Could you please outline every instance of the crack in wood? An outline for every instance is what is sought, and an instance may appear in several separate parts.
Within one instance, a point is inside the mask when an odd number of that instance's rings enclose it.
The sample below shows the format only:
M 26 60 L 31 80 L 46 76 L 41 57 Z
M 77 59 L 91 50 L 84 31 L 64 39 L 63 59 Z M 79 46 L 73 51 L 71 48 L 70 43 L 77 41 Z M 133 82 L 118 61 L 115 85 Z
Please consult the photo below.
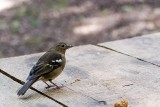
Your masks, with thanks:
M 123 87 L 134 85 L 135 84 L 126 84 L 128 85 L 123 85 Z
M 65 85 L 60 83 L 62 85 L 72 91 L 76 93 L 81 94 L 81 95 L 89 98 L 95 101 L 100 104 L 107 105 L 107 102 L 106 101 L 98 100 L 92 97 L 87 95 L 80 92 L 78 92 L 70 88 Z
M 32 87 L 30 87 L 30 89 L 35 91 L 40 94 L 54 101 L 64 107 L 68 107 L 68 106 L 53 98 L 47 95 L 36 89 Z M 19 80 L 21 79 L 18 79 L 4 71 L 0 69 L 0 73 L 1 73 L 8 77 L 14 81 L 19 83 L 20 84 L 22 85 L 26 82 Z
M 96 46 L 110 50 L 124 55 L 131 57 L 144 62 L 151 64 L 155 66 L 160 67 L 160 65 L 154 64 L 156 63 L 149 62 L 145 60 L 138 58 L 134 56 L 132 56 L 128 54 L 115 50 L 114 49 L 103 46 L 99 45 L 93 45 Z

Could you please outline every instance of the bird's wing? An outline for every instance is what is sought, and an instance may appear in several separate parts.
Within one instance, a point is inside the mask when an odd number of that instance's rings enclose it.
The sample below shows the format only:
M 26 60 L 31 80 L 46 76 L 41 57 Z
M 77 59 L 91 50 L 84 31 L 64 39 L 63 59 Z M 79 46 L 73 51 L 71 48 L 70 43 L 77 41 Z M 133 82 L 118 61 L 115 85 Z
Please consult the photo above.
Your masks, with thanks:
M 41 76 L 51 72 L 53 71 L 62 65 L 62 56 L 60 54 L 54 53 L 47 53 L 43 55 L 34 66 L 31 70 L 29 75 L 27 79 L 28 80 L 33 80 L 31 79 L 37 78 Z

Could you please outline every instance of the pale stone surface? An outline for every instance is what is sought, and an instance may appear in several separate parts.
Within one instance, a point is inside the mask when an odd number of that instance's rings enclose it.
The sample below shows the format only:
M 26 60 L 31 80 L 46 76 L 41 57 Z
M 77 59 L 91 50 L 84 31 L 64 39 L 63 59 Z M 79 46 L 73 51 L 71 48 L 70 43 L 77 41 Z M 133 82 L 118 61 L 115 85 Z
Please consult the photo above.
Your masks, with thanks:
M 139 58 L 140 58 L 147 61 L 152 62 L 152 63 L 160 65 L 160 56 L 159 58 L 160 54 L 160 33 L 154 33 L 156 34 L 151 34 L 138 37 L 116 41 L 111 42 L 101 43 L 99 45 L 107 47 L 123 53 Z
M 64 86 L 60 89 L 54 89 L 54 88 L 47 90 L 44 88 L 45 84 L 41 82 L 34 83 L 34 87 L 46 94 L 60 101 L 69 106 L 74 107 L 82 107 L 80 106 L 87 107 L 111 107 L 115 104 L 113 103 L 118 101 L 122 98 L 126 98 L 131 106 L 132 107 L 154 107 L 159 106 L 160 100 L 160 80 L 159 76 L 160 74 L 160 68 L 154 65 L 138 60 L 135 58 L 131 57 L 103 48 L 91 45 L 87 45 L 83 46 L 75 47 L 67 51 L 66 55 L 67 57 L 67 64 L 63 73 L 54 81 L 59 85 L 63 84 Z M 6 58 L 0 60 L 0 68 L 4 70 L 17 78 L 22 79 L 20 80 L 25 80 L 29 72 L 33 65 L 42 54 L 35 54 L 12 58 Z M 27 91 L 25 97 L 29 95 L 31 99 L 44 97 L 32 91 Z M 16 96 L 16 93 L 13 93 L 21 86 L 17 85 L 13 85 L 17 88 L 10 89 L 13 91 L 12 95 Z M 108 105 L 104 105 L 103 102 L 97 102 L 99 101 L 106 101 Z M 11 85 L 8 81 L 6 85 Z M 15 101 L 19 101 L 19 99 L 15 99 Z M 33 100 L 32 104 L 35 104 Z

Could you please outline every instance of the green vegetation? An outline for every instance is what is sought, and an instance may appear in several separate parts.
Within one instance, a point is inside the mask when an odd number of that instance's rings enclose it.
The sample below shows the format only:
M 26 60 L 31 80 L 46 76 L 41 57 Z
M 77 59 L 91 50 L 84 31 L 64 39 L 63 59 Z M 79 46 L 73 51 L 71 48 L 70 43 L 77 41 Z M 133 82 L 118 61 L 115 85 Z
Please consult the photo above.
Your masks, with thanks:
M 10 30 L 14 33 L 19 33 L 20 25 L 20 21 L 16 20 L 13 20 L 10 25 Z
M 42 39 L 38 38 L 31 38 L 25 41 L 26 46 L 27 45 L 30 46 L 34 45 L 32 46 L 36 45 L 40 45 L 41 43 L 41 46 L 44 42 Z

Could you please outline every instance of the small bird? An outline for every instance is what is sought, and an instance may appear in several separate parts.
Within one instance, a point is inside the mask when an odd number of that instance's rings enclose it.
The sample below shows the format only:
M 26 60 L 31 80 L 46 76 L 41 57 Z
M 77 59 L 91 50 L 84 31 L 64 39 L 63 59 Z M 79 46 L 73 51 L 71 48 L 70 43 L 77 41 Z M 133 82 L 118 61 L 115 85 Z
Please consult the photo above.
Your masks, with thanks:
M 71 45 L 67 45 L 66 43 L 62 42 L 61 42 L 57 44 L 48 50 L 45 54 L 41 56 L 37 63 L 34 65 L 30 72 L 26 82 L 25 83 L 20 89 L 17 93 L 18 96 L 23 95 L 24 95 L 26 91 L 30 88 L 32 84 L 39 80 L 41 80 L 48 86 L 45 88 L 50 88 L 51 86 L 47 84 L 47 80 L 48 81 L 54 85 L 58 88 L 59 88 L 56 84 L 51 81 L 56 78 L 63 70 L 65 66 L 66 61 L 65 54 L 66 50 L 72 47 Z

